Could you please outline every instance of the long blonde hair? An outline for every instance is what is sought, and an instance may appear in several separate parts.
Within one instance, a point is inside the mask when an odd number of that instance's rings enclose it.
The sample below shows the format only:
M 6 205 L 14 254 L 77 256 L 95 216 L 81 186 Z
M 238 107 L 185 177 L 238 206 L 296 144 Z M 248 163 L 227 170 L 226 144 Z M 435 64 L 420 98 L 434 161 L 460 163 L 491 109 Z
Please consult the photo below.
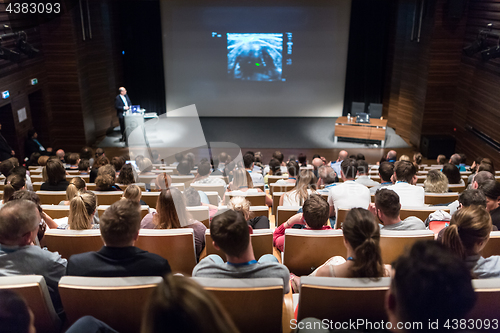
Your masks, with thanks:
M 86 184 L 84 180 L 80 177 L 73 177 L 70 182 L 66 190 L 66 197 L 68 201 L 75 197 L 78 193 L 80 191 L 84 190 L 86 186 Z
M 314 174 L 312 170 L 304 169 L 300 171 L 294 189 L 291 191 L 295 191 L 295 196 L 296 200 L 302 204 L 308 199 L 309 195 L 308 189 L 313 189 L 311 190 L 316 191 L 317 178 Z
M 185 199 L 182 193 L 176 188 L 172 187 L 161 191 L 160 195 L 158 196 L 156 208 L 157 212 L 153 217 L 153 221 L 157 229 L 170 229 L 186 227 L 187 225 L 192 224 L 192 219 L 186 208 Z
M 246 198 L 241 196 L 232 197 L 228 204 L 228 208 L 238 212 L 241 212 L 244 216 L 247 221 L 249 219 L 251 215 L 250 208 L 251 205 L 249 201 L 245 199 Z
M 243 168 L 239 168 L 233 171 L 233 178 L 232 183 L 231 190 L 237 190 L 241 188 L 242 187 L 246 187 L 247 185 L 249 189 L 253 187 L 253 183 L 250 174 Z
M 141 200 L 142 195 L 142 191 L 140 187 L 138 185 L 132 184 L 133 185 L 129 185 L 125 190 L 123 194 L 123 198 L 138 202 Z
M 92 220 L 92 215 L 95 211 L 97 206 L 97 200 L 96 195 L 92 192 L 88 191 L 84 191 L 74 197 L 70 202 L 70 207 L 68 220 L 68 224 L 71 230 L 83 230 L 91 228 Z

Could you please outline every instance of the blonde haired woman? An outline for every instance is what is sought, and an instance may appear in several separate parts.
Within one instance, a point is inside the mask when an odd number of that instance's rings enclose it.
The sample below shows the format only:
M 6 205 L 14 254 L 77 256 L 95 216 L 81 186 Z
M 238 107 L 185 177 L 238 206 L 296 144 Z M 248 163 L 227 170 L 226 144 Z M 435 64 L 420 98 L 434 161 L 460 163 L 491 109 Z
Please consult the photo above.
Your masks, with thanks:
M 93 192 L 87 191 L 83 191 L 78 194 L 70 201 L 70 205 L 69 216 L 66 218 L 61 219 L 53 220 L 59 225 L 57 229 L 85 230 L 88 229 L 98 229 L 100 225 L 92 223 L 97 206 L 97 200 L 96 196 Z M 63 223 L 65 219 L 66 219 L 67 223 Z
M 233 178 L 232 182 L 228 186 L 227 191 L 231 191 L 233 195 L 241 195 L 262 193 L 263 191 L 259 188 L 253 188 L 253 182 L 251 177 L 249 173 L 243 168 L 239 168 L 233 171 Z M 272 206 L 272 198 L 266 194 L 265 204 L 270 207 Z M 225 196 L 224 194 L 223 202 L 226 202 Z
M 438 170 L 429 170 L 425 181 L 424 182 L 424 188 L 425 192 L 430 193 L 447 193 L 449 184 L 448 179 L 445 174 Z
M 304 169 L 300 171 L 296 184 L 293 190 L 286 192 L 280 197 L 279 206 L 302 206 L 304 202 L 308 199 L 311 194 L 316 193 L 317 178 L 314 174 L 313 171 Z
M 133 184 L 131 185 L 130 185 L 125 189 L 122 197 L 123 199 L 127 199 L 138 202 L 142 205 L 144 206 L 148 205 L 141 199 L 142 197 L 142 191 L 140 187 L 137 185 Z
M 87 190 L 85 181 L 80 177 L 73 177 L 70 182 L 66 190 L 66 200 L 59 203 L 59 205 L 69 205 L 72 198 L 74 198 L 80 191 L 84 191 Z
M 254 229 L 269 229 L 269 219 L 265 216 L 259 216 L 251 218 L 252 214 L 250 210 L 250 206 L 251 206 L 250 202 L 243 197 L 234 197 L 230 200 L 228 204 L 228 208 L 238 212 L 242 213 L 245 219 L 250 226 Z

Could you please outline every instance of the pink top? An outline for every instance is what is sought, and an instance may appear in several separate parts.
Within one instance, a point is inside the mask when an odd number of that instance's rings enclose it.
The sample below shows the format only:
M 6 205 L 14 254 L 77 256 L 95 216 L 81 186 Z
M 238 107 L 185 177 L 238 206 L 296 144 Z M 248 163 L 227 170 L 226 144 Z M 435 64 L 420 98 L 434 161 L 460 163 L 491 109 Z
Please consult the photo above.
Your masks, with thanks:
M 285 228 L 285 223 L 283 223 L 277 228 L 275 230 L 273 234 L 273 243 L 276 248 L 280 251 L 283 252 L 284 247 L 285 235 L 285 230 L 288 228 Z M 330 226 L 324 225 L 323 225 L 321 229 L 318 230 L 327 230 L 332 229 Z M 314 229 L 308 228 L 304 228 L 307 230 L 312 230 Z M 300 224 L 305 225 L 305 223 L 297 223 L 295 224 Z

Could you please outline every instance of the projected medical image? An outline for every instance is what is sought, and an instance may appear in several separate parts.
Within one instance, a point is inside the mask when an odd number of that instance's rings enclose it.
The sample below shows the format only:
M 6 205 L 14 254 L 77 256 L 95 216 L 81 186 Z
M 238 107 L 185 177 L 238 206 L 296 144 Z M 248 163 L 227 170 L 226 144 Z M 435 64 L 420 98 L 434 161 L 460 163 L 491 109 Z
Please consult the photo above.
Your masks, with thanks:
M 283 33 L 227 33 L 227 47 L 228 69 L 228 75 L 233 79 L 255 81 L 282 81 L 283 37 Z

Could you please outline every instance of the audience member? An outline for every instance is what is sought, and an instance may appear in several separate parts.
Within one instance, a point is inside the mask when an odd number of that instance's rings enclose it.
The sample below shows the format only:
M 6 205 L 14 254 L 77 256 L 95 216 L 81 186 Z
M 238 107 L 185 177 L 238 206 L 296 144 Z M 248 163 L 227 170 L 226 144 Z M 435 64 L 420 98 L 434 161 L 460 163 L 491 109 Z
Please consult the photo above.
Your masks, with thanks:
M 12 171 L 15 167 L 13 160 L 10 159 L 12 158 L 8 158 L 0 163 L 0 170 L 1 174 L 5 176 L 5 177 L 9 176 Z
M 258 261 L 255 258 L 250 236 L 252 229 L 247 223 L 241 213 L 229 210 L 215 217 L 210 225 L 210 231 L 214 247 L 221 250 L 226 256 L 227 263 L 218 255 L 210 255 L 201 260 L 194 268 L 192 276 L 197 277 L 222 278 L 265 278 L 278 277 L 283 280 L 284 294 L 289 292 L 290 275 L 288 269 L 277 260 L 272 254 L 263 255 Z
M 382 162 L 379 166 L 379 175 L 381 182 L 379 185 L 374 186 L 370 188 L 370 193 L 373 194 L 379 189 L 384 188 L 393 184 L 391 180 L 392 177 L 394 173 L 394 164 L 392 163 L 386 162 Z
M 183 154 L 179 152 L 174 155 L 176 161 L 170 165 L 175 166 L 176 166 L 180 164 L 181 161 L 185 159 L 184 154 Z
M 490 172 L 486 171 L 479 171 L 473 178 L 470 188 L 475 189 L 481 188 L 485 183 L 491 180 L 495 180 L 494 174 Z
M 268 216 L 257 216 L 252 218 L 252 213 L 250 210 L 251 203 L 243 197 L 232 197 L 228 204 L 228 208 L 238 212 L 242 213 L 246 220 L 249 225 L 254 229 L 269 229 L 270 226 Z
M 451 156 L 448 163 L 449 163 L 456 166 L 459 170 L 459 172 L 467 171 L 466 170 L 464 166 L 460 166 L 461 160 L 461 155 L 456 153 Z
M 381 184 L 371 179 L 369 175 L 368 176 L 369 168 L 368 163 L 364 160 L 357 160 L 358 167 L 357 168 L 358 172 L 357 176 L 359 176 L 354 181 L 358 183 L 369 187 L 374 186 L 380 185 Z
M 306 167 L 307 165 L 307 158 L 305 154 L 301 153 L 298 156 L 298 160 L 297 158 L 300 167 Z
M 492 221 L 493 225 L 500 229 L 500 183 L 494 180 L 490 180 L 483 184 L 480 188 L 486 196 L 486 209 L 490 214 Z
M 393 190 L 398 194 L 400 202 L 403 207 L 408 206 L 412 206 L 417 207 L 424 206 L 425 198 L 425 192 L 423 187 L 415 186 L 417 179 L 416 173 L 417 171 L 415 167 L 411 162 L 405 161 L 399 161 L 395 163 L 393 179 L 397 182 L 395 184 L 387 187 L 389 189 Z
M 136 179 L 133 167 L 132 165 L 127 163 L 122 166 L 120 170 L 119 174 L 116 180 L 118 184 L 128 185 L 132 184 L 136 182 Z
M 219 208 L 215 205 L 210 204 L 210 202 L 206 194 L 202 191 L 197 191 L 192 187 L 188 187 L 183 193 L 185 198 L 187 207 L 194 207 L 205 206 L 209 208 L 209 213 L 210 221 L 217 213 Z
M 331 163 L 331 166 L 335 172 L 337 177 L 340 178 L 341 178 L 341 165 L 344 160 L 348 157 L 348 152 L 344 150 L 341 150 L 338 155 L 338 157 L 336 161 Z
M 461 178 L 460 172 L 458 168 L 456 166 L 449 163 L 445 163 L 442 168 L 442 172 L 448 179 L 448 183 L 450 184 L 454 184 L 465 185 L 464 181 Z
M 206 162 L 204 163 L 200 163 L 197 170 L 197 174 L 193 181 L 193 184 L 205 184 L 218 185 L 222 185 L 226 188 L 226 184 L 225 182 L 222 178 L 216 177 L 210 177 L 211 172 L 211 168 L 210 163 Z
M 303 212 L 294 215 L 286 222 L 282 224 L 277 228 L 275 230 L 273 236 L 273 244 L 279 251 L 283 251 L 284 247 L 285 234 L 285 230 L 289 228 L 320 230 L 332 229 L 327 224 L 329 216 L 329 205 L 320 195 L 312 194 L 304 203 L 303 208 Z
M 98 169 L 102 166 L 106 165 L 110 163 L 109 159 L 103 154 L 96 158 L 92 166 L 92 168 L 89 175 L 89 182 L 91 183 L 95 183 L 95 179 L 97 178 L 98 174 Z M 98 151 L 99 150 L 96 150 L 96 156 Z
M 117 172 L 117 174 L 119 174 L 122 168 L 125 164 L 125 160 L 121 157 L 116 156 L 111 159 L 111 164 Z
M 6 178 L 4 187 L 3 192 L 3 199 L 1 204 L 0 207 L 4 205 L 6 202 L 10 201 L 12 197 L 15 192 L 25 188 L 26 183 L 24 178 L 18 174 L 14 173 L 13 173 Z
M 69 215 L 68 217 L 53 220 L 58 224 L 58 229 L 84 230 L 89 229 L 98 229 L 100 224 L 94 224 L 93 222 L 97 207 L 97 200 L 96 196 L 93 192 L 82 190 L 70 200 Z
M 58 158 L 60 162 L 64 165 L 66 161 L 65 160 L 65 151 L 62 149 L 60 149 L 56 151 L 56 154 L 57 160 Z
M 277 181 L 276 180 L 276 184 L 295 184 L 297 180 L 298 175 L 299 177 L 300 168 L 299 164 L 295 161 L 289 161 L 286 166 L 288 175 L 288 179 L 281 179 Z
M 389 189 L 385 188 L 386 189 L 379 189 L 375 195 L 375 203 L 370 205 L 370 210 L 378 219 L 382 225 L 381 229 L 388 230 L 425 230 L 426 228 L 425 224 L 418 218 L 414 216 L 407 217 L 405 220 L 401 220 L 400 215 L 401 204 L 397 193 Z
M 43 276 L 47 285 L 52 300 L 57 311 L 61 313 L 62 307 L 58 293 L 58 283 L 60 279 L 65 273 L 67 263 L 66 259 L 62 259 L 58 253 L 53 253 L 43 249 L 33 244 L 37 235 L 41 218 L 39 211 L 36 204 L 30 201 L 24 200 L 13 200 L 5 204 L 5 205 L 0 211 L 0 276 L 4 276 L 27 275 L 34 274 Z
M 280 197 L 279 204 L 281 206 L 302 206 L 303 204 L 312 193 L 316 193 L 316 189 L 317 179 L 312 170 L 305 169 L 300 171 L 297 181 L 295 185 L 294 189 L 285 193 Z
M 44 167 L 42 166 L 46 166 L 46 162 L 48 161 L 50 157 L 48 156 L 41 156 L 38 160 L 38 165 Z
M 232 196 L 241 195 L 263 193 L 263 191 L 259 188 L 253 188 L 253 182 L 251 177 L 247 170 L 242 168 L 240 168 L 233 171 L 233 179 L 226 190 L 231 191 Z M 266 195 L 265 200 L 267 206 L 272 207 L 272 198 L 268 195 Z M 222 201 L 226 203 L 225 194 Z
M 69 184 L 66 190 L 66 200 L 61 201 L 58 205 L 69 205 L 71 200 L 81 191 L 85 191 L 87 189 L 85 181 L 80 177 L 73 177 L 69 183 Z
M 87 159 L 81 159 L 78 165 L 78 170 L 80 175 L 89 175 L 90 171 L 90 161 Z
M 80 161 L 80 157 L 79 154 L 75 153 L 70 153 L 67 159 L 66 171 L 67 170 L 78 170 L 78 165 Z
M 322 165 L 318 170 L 318 177 L 317 188 L 318 188 L 317 192 L 323 194 L 328 194 L 330 189 L 334 186 L 336 186 L 335 182 L 338 180 L 335 173 L 333 169 L 330 165 Z M 319 189 L 322 184 L 324 187 L 323 189 Z
M 26 163 L 26 165 L 27 167 L 32 166 L 38 166 L 38 160 L 41 156 L 41 154 L 35 152 L 30 155 L 29 159 Z
M 191 172 L 191 167 L 190 162 L 186 159 L 185 159 L 180 162 L 179 163 L 176 168 L 180 176 L 181 175 L 192 175 Z
M 141 221 L 141 228 L 148 229 L 165 229 L 188 228 L 192 228 L 194 231 L 195 245 L 197 257 L 200 255 L 205 245 L 205 233 L 206 227 L 199 221 L 192 219 L 186 209 L 185 199 L 181 192 L 176 188 L 167 188 L 169 189 L 162 190 L 157 200 L 156 208 L 156 212 L 147 214 Z
M 252 179 L 254 186 L 263 185 L 264 185 L 264 180 L 262 174 L 257 172 L 253 171 L 254 163 L 254 156 L 250 154 L 246 153 L 243 157 L 244 166 L 245 168 L 252 178 Z
M 436 160 L 438 165 L 444 165 L 447 161 L 446 156 L 444 155 L 438 155 L 437 160 Z
M 35 318 L 33 313 L 26 302 L 22 297 L 12 290 L 6 289 L 0 289 L 0 333 L 36 333 Z
M 128 186 L 127 187 L 123 193 L 122 199 L 127 199 L 138 203 L 142 206 L 147 206 L 147 204 L 141 199 L 142 195 L 142 191 L 140 187 L 138 185 L 132 184 Z
M 320 167 L 324 165 L 323 160 L 319 157 L 314 157 L 311 163 L 313 165 L 314 171 L 315 176 L 319 178 L 318 174 L 318 170 Z
M 32 129 L 30 129 L 27 134 L 27 139 L 25 142 L 25 150 L 24 152 L 25 156 L 30 156 L 34 153 L 37 153 L 41 155 L 48 155 L 52 152 L 52 148 L 48 147 L 47 149 L 39 142 L 38 137 L 36 130 Z
M 115 184 L 116 172 L 112 164 L 108 164 L 99 168 L 97 177 L 95 181 L 96 186 L 94 191 L 121 191 L 121 188 Z
M 359 152 L 356 156 L 356 160 L 358 161 L 363 160 L 364 162 L 365 158 L 364 154 L 360 153 Z
M 161 191 L 161 190 L 169 188 L 172 183 L 171 178 L 167 173 L 161 173 L 159 174 L 158 174 L 155 180 L 155 187 L 157 191 Z
M 413 155 L 413 163 L 417 169 L 417 170 L 419 169 L 421 164 L 422 164 L 423 155 L 419 152 L 418 152 Z
M 448 193 L 448 177 L 442 172 L 438 170 L 433 169 L 428 172 L 426 179 L 424 182 L 424 191 L 427 193 Z
M 397 152 L 393 150 L 392 150 L 388 152 L 386 157 L 386 161 L 390 163 L 395 163 L 397 158 Z
M 269 171 L 264 177 L 264 181 L 267 186 L 268 182 L 268 177 L 271 176 L 282 176 L 281 168 L 280 164 L 278 160 L 274 158 L 272 158 L 269 163 Z
M 399 161 L 411 161 L 409 156 L 407 155 L 401 155 L 399 159 Z
M 57 159 L 49 159 L 46 164 L 45 168 L 47 177 L 47 181 L 41 185 L 40 190 L 51 191 L 65 191 L 69 183 L 66 179 L 66 173 L 63 164 Z
M 105 211 L 100 220 L 100 230 L 104 245 L 99 251 L 76 254 L 70 257 L 67 268 L 67 275 L 77 276 L 100 277 L 152 276 L 160 276 L 172 272 L 167 260 L 158 255 L 144 251 L 134 246 L 139 236 L 140 223 L 141 223 L 140 207 L 139 202 L 125 199 L 114 203 Z

